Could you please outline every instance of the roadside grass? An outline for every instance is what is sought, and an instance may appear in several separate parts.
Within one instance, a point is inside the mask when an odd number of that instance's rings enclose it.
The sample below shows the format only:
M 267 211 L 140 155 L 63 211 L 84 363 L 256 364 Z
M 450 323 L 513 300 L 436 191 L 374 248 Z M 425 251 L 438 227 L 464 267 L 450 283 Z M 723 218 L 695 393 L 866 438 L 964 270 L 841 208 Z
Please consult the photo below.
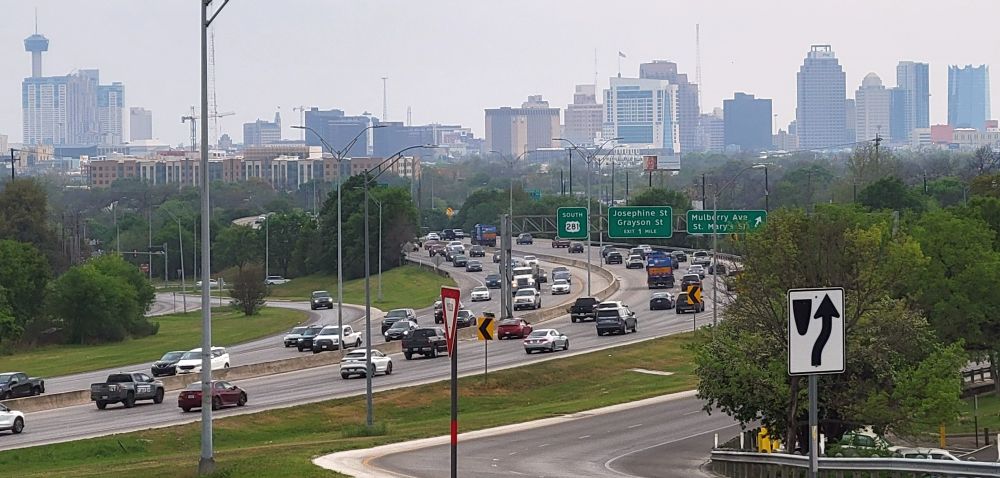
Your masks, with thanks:
M 312 458 L 334 452 L 447 434 L 449 429 L 450 391 L 448 380 L 436 383 L 376 393 L 374 397 L 376 424 L 371 434 L 364 428 L 365 398 L 361 396 L 215 420 L 214 431 L 216 478 L 251 476 L 283 478 L 344 477 L 312 465 Z M 581 411 L 696 388 L 690 345 L 701 338 L 689 333 L 491 373 L 486 384 L 481 374 L 460 379 L 460 432 L 464 432 Z M 121 475 L 140 475 L 145 478 L 196 477 L 199 448 L 199 423 L 31 448 L 0 452 L 0 469 L 18 470 L 18 477 L 105 477 L 110 469 Z M 638 363 L 648 369 L 671 371 L 674 375 L 666 376 L 627 372 Z M 442 371 L 448 362 L 441 360 Z
M 978 426 L 981 434 L 983 428 L 988 428 L 992 431 L 1000 431 L 1000 397 L 994 394 L 984 394 L 979 396 L 978 401 Z M 946 426 L 946 433 L 971 433 L 975 432 L 976 420 L 975 400 L 973 398 L 963 399 L 963 406 L 960 412 L 960 417 L 954 422 Z M 939 431 L 935 425 L 929 431 L 936 434 Z
M 372 304 L 385 311 L 395 308 L 412 308 L 417 309 L 432 305 L 439 296 L 441 286 L 454 286 L 455 282 L 450 278 L 438 275 L 431 271 L 412 265 L 407 265 L 383 272 L 382 277 L 383 300 L 377 300 L 378 278 L 374 271 L 370 279 Z M 311 275 L 292 279 L 289 283 L 271 287 L 270 299 L 280 299 L 308 300 L 311 296 L 311 292 L 317 290 L 328 290 L 336 300 L 337 292 L 337 275 Z M 345 281 L 343 299 L 345 303 L 364 304 L 364 278 Z
M 10 355 L 0 356 L 0 370 L 11 371 L 23 371 L 31 376 L 52 377 L 156 360 L 165 352 L 173 350 L 188 350 L 200 346 L 201 334 L 201 314 L 199 310 L 187 313 L 165 315 L 149 318 L 153 322 L 159 322 L 160 327 L 157 335 L 116 343 L 90 346 L 76 345 L 57 345 L 40 347 Z M 265 307 L 257 315 L 248 317 L 227 307 L 213 310 L 212 330 L 215 345 L 228 346 L 279 333 L 307 319 L 308 314 L 302 311 L 275 307 Z

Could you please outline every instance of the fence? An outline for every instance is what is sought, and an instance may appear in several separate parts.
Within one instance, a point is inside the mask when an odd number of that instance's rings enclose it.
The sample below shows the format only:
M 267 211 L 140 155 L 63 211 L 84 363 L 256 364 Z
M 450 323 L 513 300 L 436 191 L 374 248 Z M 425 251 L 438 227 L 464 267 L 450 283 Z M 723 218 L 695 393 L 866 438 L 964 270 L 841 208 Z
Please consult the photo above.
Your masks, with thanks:
M 923 476 L 958 477 L 1000 477 L 1000 463 L 894 458 L 843 458 L 819 457 L 819 476 L 842 478 L 846 476 L 854 477 L 869 476 L 873 478 L 885 476 L 898 477 Z M 797 477 L 808 476 L 809 456 L 772 453 L 763 453 L 717 450 L 713 450 L 711 456 L 711 470 L 717 474 L 731 478 L 754 478 Z

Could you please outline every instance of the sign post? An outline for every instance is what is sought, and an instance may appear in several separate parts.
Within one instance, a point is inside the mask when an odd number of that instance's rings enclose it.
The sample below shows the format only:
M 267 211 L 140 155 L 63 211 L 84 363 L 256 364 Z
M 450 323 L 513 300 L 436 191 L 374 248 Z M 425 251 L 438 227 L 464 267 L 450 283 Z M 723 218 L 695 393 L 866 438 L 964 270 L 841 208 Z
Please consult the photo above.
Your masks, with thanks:
M 846 345 L 846 328 L 844 315 L 845 309 L 843 288 L 817 288 L 813 289 L 790 289 L 787 294 L 789 315 L 788 328 L 788 369 L 790 375 L 808 375 L 810 462 L 810 476 L 815 477 L 818 472 L 818 459 L 819 441 L 817 404 L 818 398 L 817 375 L 843 373 L 845 369 Z
M 702 290 L 700 285 L 689 285 L 686 289 L 687 295 L 686 300 L 689 305 L 695 305 L 692 322 L 693 322 L 693 331 L 697 331 L 697 324 L 696 319 L 697 317 L 698 305 L 703 303 L 701 292 Z
M 486 383 L 488 379 L 488 343 L 494 339 L 495 333 L 495 314 L 488 312 L 484 312 L 484 315 L 478 319 L 477 330 L 477 339 L 484 342 L 484 383 Z
M 450 428 L 451 440 L 451 478 L 457 478 L 457 442 L 458 386 L 457 359 L 457 317 L 461 292 L 458 288 L 443 286 L 441 291 L 446 337 L 446 342 L 451 362 L 451 424 Z

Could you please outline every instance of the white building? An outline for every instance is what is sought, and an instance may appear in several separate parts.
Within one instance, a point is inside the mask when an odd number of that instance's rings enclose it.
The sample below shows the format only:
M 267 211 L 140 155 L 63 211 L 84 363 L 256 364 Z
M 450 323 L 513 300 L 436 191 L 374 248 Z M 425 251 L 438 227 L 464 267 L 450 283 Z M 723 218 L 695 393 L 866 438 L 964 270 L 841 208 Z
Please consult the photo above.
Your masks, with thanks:
M 576 85 L 573 103 L 568 105 L 565 111 L 565 122 L 563 136 L 578 145 L 594 145 L 595 138 L 599 136 L 602 130 L 603 124 L 602 120 L 604 112 L 603 105 L 596 101 L 596 85 Z
M 861 85 L 856 92 L 855 100 L 856 118 L 856 137 L 858 141 L 870 140 L 875 138 L 877 134 L 887 138 L 890 131 L 891 91 L 885 88 L 879 76 L 874 73 L 869 73 L 863 80 Z
M 604 138 L 623 138 L 617 143 L 633 147 L 656 150 L 664 150 L 673 153 L 680 152 L 680 145 L 677 96 L 678 87 L 665 80 L 611 77 L 609 89 L 604 89 L 604 117 L 602 134 Z

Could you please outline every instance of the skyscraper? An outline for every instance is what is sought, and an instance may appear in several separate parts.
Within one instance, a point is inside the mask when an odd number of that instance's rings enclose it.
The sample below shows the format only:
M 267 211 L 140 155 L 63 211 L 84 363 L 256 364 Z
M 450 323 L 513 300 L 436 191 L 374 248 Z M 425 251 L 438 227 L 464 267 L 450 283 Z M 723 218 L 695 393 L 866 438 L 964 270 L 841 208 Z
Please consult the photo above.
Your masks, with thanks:
M 345 153 L 347 157 L 372 156 L 374 149 L 373 135 L 371 130 L 364 131 L 367 126 L 380 124 L 378 120 L 366 113 L 360 116 L 347 116 L 341 109 L 321 110 L 315 106 L 305 111 L 305 125 L 313 129 L 329 142 L 332 147 L 339 150 L 347 147 L 354 137 L 363 132 L 355 144 Z M 307 146 L 322 146 L 322 141 L 311 131 L 307 130 L 305 137 Z
M 99 143 L 104 144 L 121 144 L 124 138 L 123 132 L 124 87 L 121 82 L 115 82 L 109 85 L 97 85 L 97 108 Z
M 258 119 L 252 123 L 245 123 L 243 126 L 244 146 L 261 146 L 280 142 L 281 138 L 281 130 L 280 115 L 276 113 L 274 122 L 269 122 Z
M 989 70 L 987 64 L 976 67 L 969 65 L 962 67 L 951 65 L 948 71 L 948 125 L 957 128 L 976 128 L 982 131 L 985 127 L 985 122 L 990 116 Z
M 856 122 L 856 140 L 860 141 L 871 140 L 880 135 L 884 137 L 890 133 L 890 119 L 892 99 L 892 92 L 885 88 L 879 76 L 874 73 L 869 73 L 863 80 L 855 96 Z
M 759 151 L 771 149 L 772 144 L 771 128 L 772 112 L 772 101 L 768 99 L 757 99 L 754 95 L 736 92 L 733 99 L 724 99 L 724 142 L 726 146 L 734 145 L 739 147 L 741 151 Z
M 550 108 L 548 102 L 543 100 L 541 95 L 533 95 L 519 108 L 504 107 L 485 110 L 486 135 L 485 137 L 487 151 L 497 151 L 503 154 L 515 156 L 520 155 L 527 151 L 543 148 L 549 148 L 558 146 L 552 139 L 560 135 L 560 108 Z
M 902 103 L 899 107 L 903 115 L 901 127 L 905 130 L 907 138 L 914 128 L 929 128 L 929 64 L 910 61 L 900 61 L 897 66 L 896 73 L 896 87 L 902 91 L 901 96 Z
M 846 77 L 830 45 L 813 45 L 797 75 L 797 99 L 796 118 L 800 149 L 822 149 L 844 144 L 847 136 L 847 126 Z
M 594 143 L 594 139 L 602 131 L 603 105 L 596 101 L 596 85 L 576 85 L 573 103 L 568 105 L 565 111 L 565 127 L 563 136 L 578 145 L 590 145 Z
M 654 60 L 653 62 L 640 64 L 640 78 L 666 80 L 673 84 L 677 85 L 677 116 L 680 150 L 684 152 L 696 151 L 700 148 L 699 133 L 699 120 L 700 110 L 698 90 L 699 85 L 689 82 L 687 74 L 679 73 L 676 63 L 663 60 Z
M 145 140 L 150 140 L 153 138 L 152 131 L 152 112 L 142 107 L 130 107 L 130 141 Z
M 619 143 L 640 148 L 669 150 L 670 154 L 680 152 L 677 98 L 678 85 L 672 84 L 667 80 L 612 77 L 608 89 L 604 90 L 604 113 L 603 136 L 607 138 L 620 137 Z

